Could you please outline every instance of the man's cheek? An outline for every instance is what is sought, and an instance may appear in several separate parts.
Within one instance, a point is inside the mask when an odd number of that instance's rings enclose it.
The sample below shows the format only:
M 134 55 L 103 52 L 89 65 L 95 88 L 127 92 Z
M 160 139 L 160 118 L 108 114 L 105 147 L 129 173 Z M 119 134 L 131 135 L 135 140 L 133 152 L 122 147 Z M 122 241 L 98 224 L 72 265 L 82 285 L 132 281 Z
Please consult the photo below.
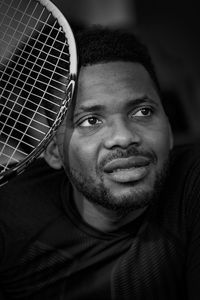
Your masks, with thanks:
M 89 163 L 88 161 L 89 155 L 87 152 L 83 151 L 81 144 L 80 146 L 78 146 L 70 147 L 69 158 L 69 163 L 71 168 L 77 168 L 84 172 L 87 168 Z M 89 160 L 90 162 L 90 159 Z

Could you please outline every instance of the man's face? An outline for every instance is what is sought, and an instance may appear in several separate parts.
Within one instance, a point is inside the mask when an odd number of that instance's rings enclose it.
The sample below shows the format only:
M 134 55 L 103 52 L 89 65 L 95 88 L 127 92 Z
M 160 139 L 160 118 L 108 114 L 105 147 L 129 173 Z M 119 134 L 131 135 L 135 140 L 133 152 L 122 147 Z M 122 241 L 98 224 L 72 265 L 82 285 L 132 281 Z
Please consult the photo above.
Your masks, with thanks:
M 128 62 L 110 62 L 83 67 L 80 72 L 79 78 L 77 98 L 73 111 L 58 132 L 57 139 L 64 166 L 74 188 L 82 196 L 92 202 L 112 210 L 134 209 L 146 206 L 155 195 L 155 190 L 159 189 L 165 175 L 169 155 L 169 151 L 172 146 L 172 138 L 169 124 L 156 89 L 146 69 L 139 64 Z

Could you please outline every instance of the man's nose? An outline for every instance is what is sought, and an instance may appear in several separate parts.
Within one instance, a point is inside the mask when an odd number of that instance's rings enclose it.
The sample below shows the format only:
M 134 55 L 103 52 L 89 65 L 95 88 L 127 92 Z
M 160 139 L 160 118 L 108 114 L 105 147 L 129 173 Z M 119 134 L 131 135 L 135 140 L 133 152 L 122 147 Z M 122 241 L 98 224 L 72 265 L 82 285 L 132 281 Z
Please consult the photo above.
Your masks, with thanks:
M 134 125 L 130 120 L 124 120 L 121 118 L 115 118 L 117 119 L 111 121 L 109 125 L 106 129 L 106 137 L 104 143 L 106 148 L 110 148 L 117 147 L 126 148 L 130 146 L 131 144 L 140 145 L 141 143 L 141 136 L 138 129 Z

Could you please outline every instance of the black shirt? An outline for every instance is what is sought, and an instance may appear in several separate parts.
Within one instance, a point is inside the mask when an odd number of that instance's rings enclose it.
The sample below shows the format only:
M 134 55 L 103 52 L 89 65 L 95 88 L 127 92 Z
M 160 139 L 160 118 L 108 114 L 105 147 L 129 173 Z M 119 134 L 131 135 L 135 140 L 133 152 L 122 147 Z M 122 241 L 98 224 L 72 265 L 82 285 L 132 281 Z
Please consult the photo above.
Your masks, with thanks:
M 6 299 L 67 299 L 71 300 L 88 299 L 143 299 L 153 300 L 178 299 L 200 299 L 200 153 L 199 149 L 194 150 L 189 146 L 175 148 L 172 154 L 170 174 L 159 200 L 142 215 L 115 233 L 103 233 L 91 227 L 83 221 L 73 205 L 71 187 L 63 170 L 57 171 L 52 169 L 41 159 L 37 160 L 27 171 L 17 177 L 0 189 L 0 285 Z

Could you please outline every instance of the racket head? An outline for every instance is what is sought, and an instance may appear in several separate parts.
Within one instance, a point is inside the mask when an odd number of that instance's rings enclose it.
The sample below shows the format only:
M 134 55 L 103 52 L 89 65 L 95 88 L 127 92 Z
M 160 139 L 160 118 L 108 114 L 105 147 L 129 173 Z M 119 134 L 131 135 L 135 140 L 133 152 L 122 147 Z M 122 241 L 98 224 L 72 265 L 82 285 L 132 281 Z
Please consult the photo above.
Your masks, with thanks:
M 48 0 L 0 0 L 0 186 L 14 176 L 20 173 L 34 160 L 42 153 L 66 115 L 69 104 L 73 97 L 76 82 L 77 70 L 77 54 L 76 45 L 73 33 L 69 24 L 64 16 L 53 3 Z

